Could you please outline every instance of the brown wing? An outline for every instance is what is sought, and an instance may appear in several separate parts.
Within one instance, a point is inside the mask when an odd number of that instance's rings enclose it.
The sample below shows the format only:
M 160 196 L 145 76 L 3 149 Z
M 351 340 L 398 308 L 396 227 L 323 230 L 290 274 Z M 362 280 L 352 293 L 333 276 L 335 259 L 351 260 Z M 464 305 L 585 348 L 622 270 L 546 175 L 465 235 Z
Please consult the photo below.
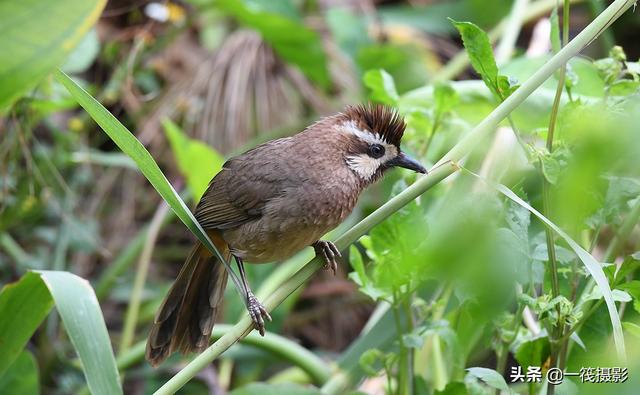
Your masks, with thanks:
M 259 218 L 266 203 L 271 199 L 279 195 L 288 183 L 286 172 L 282 171 L 283 160 L 286 160 L 286 152 L 290 142 L 290 138 L 286 138 L 268 142 L 226 162 L 221 171 L 213 179 L 196 208 L 195 217 L 205 229 L 229 229 Z

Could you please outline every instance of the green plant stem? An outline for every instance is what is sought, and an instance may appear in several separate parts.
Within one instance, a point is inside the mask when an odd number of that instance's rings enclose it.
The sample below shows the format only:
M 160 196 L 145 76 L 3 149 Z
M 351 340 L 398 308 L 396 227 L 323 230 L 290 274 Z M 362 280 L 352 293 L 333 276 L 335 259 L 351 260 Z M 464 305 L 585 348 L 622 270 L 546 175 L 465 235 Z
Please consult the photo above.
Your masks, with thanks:
M 465 51 L 461 50 L 433 77 L 433 81 L 445 81 L 453 79 L 466 69 L 469 65 L 469 59 Z M 526 10 L 522 19 L 522 25 L 535 20 L 547 14 L 556 6 L 558 0 L 540 0 L 532 3 Z M 491 42 L 495 43 L 498 38 L 502 36 L 507 24 L 507 18 L 499 23 L 496 27 L 489 31 L 488 35 Z M 571 0 L 570 3 L 579 3 L 585 0 Z
M 316 385 L 320 385 L 328 381 L 331 376 L 332 367 L 325 361 L 319 358 L 313 353 L 296 343 L 284 337 L 268 332 L 263 337 L 254 331 L 239 341 L 240 343 L 252 346 L 268 352 L 281 358 L 300 368 L 307 373 Z M 128 350 L 117 357 L 116 362 L 119 370 L 123 370 L 142 360 L 144 357 L 146 341 L 141 341 L 128 349 Z M 211 338 L 215 340 L 222 338 L 228 333 L 234 330 L 234 326 L 226 324 L 218 324 L 214 327 Z
M 142 252 L 138 261 L 138 265 L 134 282 L 126 313 L 120 345 L 119 354 L 126 352 L 133 342 L 136 325 L 138 321 L 138 315 L 140 308 L 142 293 L 144 288 L 153 250 L 162 225 L 171 208 L 163 201 L 152 218 Z
M 455 163 L 471 152 L 481 139 L 489 135 L 496 126 L 559 68 L 578 53 L 621 15 L 625 11 L 635 3 L 630 0 L 616 0 L 579 34 L 536 72 L 518 89 L 494 110 L 444 156 L 428 174 L 420 178 L 412 185 L 365 218 L 336 240 L 337 247 L 342 250 L 355 241 L 373 227 L 459 169 Z M 251 331 L 252 323 L 247 315 L 228 332 L 163 385 L 155 394 L 170 394 L 174 393 L 229 347 Z M 290 294 L 308 279 L 322 264 L 319 259 L 315 258 L 290 278 L 265 301 L 266 308 L 270 311 L 278 305 Z

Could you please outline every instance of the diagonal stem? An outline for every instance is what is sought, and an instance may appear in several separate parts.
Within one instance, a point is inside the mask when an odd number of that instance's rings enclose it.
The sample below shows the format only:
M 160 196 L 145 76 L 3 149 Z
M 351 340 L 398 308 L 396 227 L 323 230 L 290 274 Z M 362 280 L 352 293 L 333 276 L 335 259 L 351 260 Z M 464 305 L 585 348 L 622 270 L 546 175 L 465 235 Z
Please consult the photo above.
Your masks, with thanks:
M 337 239 L 335 243 L 339 249 L 344 249 L 373 227 L 459 169 L 454 162 L 462 159 L 476 147 L 479 141 L 488 136 L 500 122 L 504 119 L 557 70 L 593 40 L 625 11 L 634 4 L 635 0 L 616 0 L 579 34 L 535 73 L 482 121 L 464 138 L 447 153 L 426 176 L 420 177 L 415 183 L 365 218 Z M 247 315 L 221 338 L 198 356 L 156 391 L 156 395 L 174 393 L 223 352 L 251 331 L 252 323 Z M 322 266 L 321 259 L 314 258 L 290 278 L 265 301 L 265 307 L 270 311 L 282 302 Z

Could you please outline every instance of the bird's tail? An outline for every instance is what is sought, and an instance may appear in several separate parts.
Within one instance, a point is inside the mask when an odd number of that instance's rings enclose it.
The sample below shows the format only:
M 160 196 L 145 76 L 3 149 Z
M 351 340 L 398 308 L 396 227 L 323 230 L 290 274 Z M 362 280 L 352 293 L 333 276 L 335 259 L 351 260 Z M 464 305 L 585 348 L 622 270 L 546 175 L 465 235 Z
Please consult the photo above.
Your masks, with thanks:
M 184 354 L 191 352 L 202 352 L 207 346 L 222 299 L 226 286 L 228 276 L 224 264 L 212 255 L 205 246 L 198 242 L 191 251 L 170 290 L 161 305 L 156 315 L 148 338 L 146 350 L 146 358 L 153 366 L 157 366 L 176 350 Z M 211 239 L 227 261 L 231 256 L 228 246 L 219 235 L 211 232 Z

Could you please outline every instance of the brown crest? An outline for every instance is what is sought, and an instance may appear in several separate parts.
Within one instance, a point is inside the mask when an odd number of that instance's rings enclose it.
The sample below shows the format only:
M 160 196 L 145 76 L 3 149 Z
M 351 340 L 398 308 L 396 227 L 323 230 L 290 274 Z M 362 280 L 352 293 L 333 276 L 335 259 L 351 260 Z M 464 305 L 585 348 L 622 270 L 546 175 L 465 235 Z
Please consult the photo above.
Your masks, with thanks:
M 354 106 L 347 106 L 343 114 L 347 120 L 354 121 L 359 128 L 381 136 L 387 143 L 395 145 L 399 147 L 406 125 L 402 117 L 391 107 L 385 105 L 368 103 Z

